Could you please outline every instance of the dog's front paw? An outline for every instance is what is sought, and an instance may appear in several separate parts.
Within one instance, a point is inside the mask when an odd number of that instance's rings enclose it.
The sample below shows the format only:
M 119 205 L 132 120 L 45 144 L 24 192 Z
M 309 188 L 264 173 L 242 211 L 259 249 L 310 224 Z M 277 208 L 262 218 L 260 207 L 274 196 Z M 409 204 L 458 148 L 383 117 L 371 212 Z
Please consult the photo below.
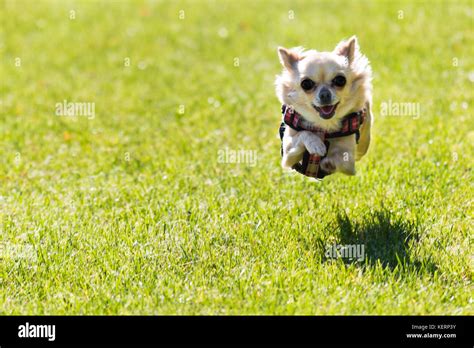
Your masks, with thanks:
M 320 165 L 321 169 L 322 169 L 329 174 L 334 173 L 337 169 L 337 167 L 335 161 L 331 158 L 327 157 L 322 160 L 321 159 Z
M 313 155 L 324 156 L 326 153 L 326 147 L 324 143 L 318 138 L 313 139 L 309 140 L 306 144 L 306 148 L 309 153 Z
M 320 165 L 321 169 L 330 174 L 337 172 L 341 172 L 347 175 L 355 175 L 356 173 L 354 161 L 345 161 L 338 156 L 334 156 L 327 157 L 321 160 Z
M 325 145 L 323 141 L 315 134 L 309 132 L 305 132 L 303 140 L 306 149 L 310 154 L 314 155 L 323 156 L 325 155 L 327 150 Z

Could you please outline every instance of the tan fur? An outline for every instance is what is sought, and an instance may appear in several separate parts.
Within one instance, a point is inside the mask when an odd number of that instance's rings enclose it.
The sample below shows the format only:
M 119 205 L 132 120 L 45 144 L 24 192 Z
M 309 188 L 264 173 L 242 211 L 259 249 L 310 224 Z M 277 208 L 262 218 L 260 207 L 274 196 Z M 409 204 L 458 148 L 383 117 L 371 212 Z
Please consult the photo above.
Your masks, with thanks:
M 328 154 L 321 162 L 321 168 L 330 173 L 339 172 L 349 175 L 355 175 L 355 161 L 360 159 L 367 152 L 370 142 L 370 134 L 373 118 L 370 106 L 372 102 L 372 72 L 367 58 L 361 54 L 356 37 L 354 36 L 349 39 L 340 42 L 332 52 L 318 52 L 314 50 L 306 51 L 300 47 L 291 49 L 279 48 L 278 53 L 284 69 L 281 75 L 276 78 L 276 93 L 281 103 L 292 107 L 308 121 L 327 131 L 337 131 L 340 127 L 342 118 L 349 113 L 358 111 L 365 107 L 367 108 L 367 117 L 360 130 L 360 144 L 356 144 L 355 135 L 339 138 L 329 139 L 330 145 Z M 297 132 L 288 127 L 285 132 L 283 140 L 283 150 L 282 167 L 290 168 L 302 159 L 305 148 L 312 154 L 325 155 L 326 149 L 323 142 L 316 134 L 305 131 Z M 333 116 L 329 119 L 322 118 L 312 105 L 317 105 L 317 92 L 324 87 L 330 89 L 335 101 L 339 103 Z M 315 90 L 310 92 L 304 91 L 300 85 L 303 78 L 308 78 L 316 82 Z M 338 74 L 345 75 L 347 82 L 343 88 L 333 86 L 331 81 Z

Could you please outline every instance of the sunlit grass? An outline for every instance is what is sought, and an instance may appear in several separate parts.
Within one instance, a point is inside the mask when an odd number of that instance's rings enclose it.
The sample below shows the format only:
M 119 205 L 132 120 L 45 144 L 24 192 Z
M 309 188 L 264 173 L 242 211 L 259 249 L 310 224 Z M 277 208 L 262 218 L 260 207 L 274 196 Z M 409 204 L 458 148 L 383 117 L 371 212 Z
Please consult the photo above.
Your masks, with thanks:
M 472 314 L 472 160 L 474 137 L 472 108 L 473 60 L 473 11 L 471 2 L 352 2 L 188 1 L 182 2 L 0 1 L 0 171 L 0 314 Z M 273 79 L 280 70 L 275 47 L 300 45 L 326 51 L 355 33 L 374 70 L 375 126 L 371 151 L 357 166 L 357 177 L 331 176 L 319 184 L 280 169 L 279 121 L 281 108 L 274 94 Z M 365 244 L 366 257 L 364 262 L 325 259 L 326 246 L 335 244 Z M 55 116 L 55 105 L 64 101 L 95 103 L 95 118 Z M 380 104 L 386 101 L 419 103 L 420 117 L 380 116 Z M 227 149 L 257 151 L 257 165 L 218 163 L 218 150 Z

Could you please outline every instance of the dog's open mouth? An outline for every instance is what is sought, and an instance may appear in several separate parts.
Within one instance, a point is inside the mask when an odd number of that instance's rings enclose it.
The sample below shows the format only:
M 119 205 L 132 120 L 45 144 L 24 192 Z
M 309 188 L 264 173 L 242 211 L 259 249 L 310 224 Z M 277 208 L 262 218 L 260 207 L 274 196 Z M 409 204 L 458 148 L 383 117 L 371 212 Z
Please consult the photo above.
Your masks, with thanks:
M 318 112 L 323 119 L 329 119 L 334 116 L 337 106 L 340 103 L 335 103 L 337 104 L 321 106 L 321 107 L 316 106 L 313 104 L 314 109 Z

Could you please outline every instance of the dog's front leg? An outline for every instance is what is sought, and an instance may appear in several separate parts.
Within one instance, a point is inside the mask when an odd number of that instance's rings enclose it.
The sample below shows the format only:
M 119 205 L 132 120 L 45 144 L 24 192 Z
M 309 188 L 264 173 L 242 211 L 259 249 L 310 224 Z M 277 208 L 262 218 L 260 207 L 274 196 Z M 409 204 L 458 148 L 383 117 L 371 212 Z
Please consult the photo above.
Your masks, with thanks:
M 288 127 L 285 131 L 283 139 L 283 151 L 282 166 L 285 168 L 291 168 L 302 159 L 304 153 L 306 149 L 311 154 L 316 154 L 322 157 L 326 152 L 326 147 L 322 140 L 315 134 L 308 131 L 296 131 Z
M 322 169 L 326 172 L 330 174 L 337 172 L 341 172 L 347 175 L 356 175 L 354 154 L 355 148 L 355 134 L 350 136 L 342 137 L 343 138 L 330 139 L 330 143 L 329 150 L 327 156 L 321 161 L 320 165 Z

